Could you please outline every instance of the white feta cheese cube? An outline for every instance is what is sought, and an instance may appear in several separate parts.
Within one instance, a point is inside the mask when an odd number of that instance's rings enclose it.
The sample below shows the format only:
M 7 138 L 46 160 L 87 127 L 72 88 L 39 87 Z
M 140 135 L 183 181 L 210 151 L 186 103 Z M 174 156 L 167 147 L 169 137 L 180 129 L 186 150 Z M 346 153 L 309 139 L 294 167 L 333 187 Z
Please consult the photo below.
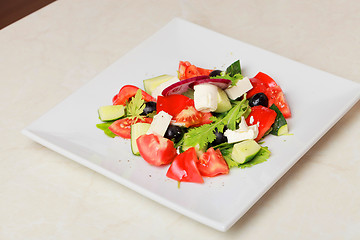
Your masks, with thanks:
M 249 129 L 249 130 L 244 132 L 236 131 L 235 129 L 235 131 L 227 129 L 224 133 L 224 134 L 227 138 L 228 139 L 228 143 L 232 143 L 241 141 L 249 139 L 255 139 L 257 135 L 253 130 L 254 129 Z
M 164 135 L 169 125 L 172 118 L 172 116 L 164 111 L 160 111 L 159 113 L 155 115 L 149 129 L 148 130 L 146 134 L 156 134 L 161 136 L 165 136 Z
M 196 110 L 204 112 L 208 112 L 215 111 L 217 108 L 217 97 L 218 93 L 217 86 L 211 84 L 205 83 L 203 84 L 199 84 L 194 86 L 194 103 Z
M 248 91 L 252 89 L 253 87 L 249 79 L 250 78 L 245 77 L 244 78 L 238 81 L 236 85 L 226 89 L 225 91 L 230 99 L 234 100 L 239 97 L 246 93 Z
M 224 133 L 228 140 L 228 143 L 232 143 L 241 141 L 249 139 L 255 139 L 258 135 L 258 127 L 259 126 L 255 125 L 248 126 L 246 122 L 244 117 L 242 115 L 241 120 L 241 121 L 238 129 L 234 130 L 227 129 Z

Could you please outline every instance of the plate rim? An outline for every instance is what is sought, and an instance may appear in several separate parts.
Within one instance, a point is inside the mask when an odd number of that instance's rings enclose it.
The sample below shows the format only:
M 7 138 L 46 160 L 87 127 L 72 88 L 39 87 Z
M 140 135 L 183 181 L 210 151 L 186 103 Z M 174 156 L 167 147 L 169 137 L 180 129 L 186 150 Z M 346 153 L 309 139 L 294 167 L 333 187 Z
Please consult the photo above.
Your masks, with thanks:
M 78 155 L 58 146 L 55 144 L 39 136 L 30 129 L 33 123 L 39 120 L 39 118 L 22 130 L 21 133 L 29 138 L 42 145 L 82 165 L 111 179 L 136 192 L 177 212 L 211 227 L 224 232 L 231 228 L 259 199 L 263 197 L 268 190 L 277 183 L 280 178 L 296 163 L 300 160 L 302 156 L 322 138 L 359 100 L 360 96 L 360 92 L 353 98 L 353 100 L 347 103 L 346 107 L 341 110 L 328 124 L 328 125 L 313 141 L 309 143 L 305 150 L 292 162 L 285 167 L 282 171 L 277 174 L 277 178 L 273 179 L 268 184 L 262 193 L 257 195 L 257 199 L 246 208 L 225 222 L 220 222 L 198 214 L 194 213 L 187 209 L 169 201 L 142 187 L 137 185 L 126 179 L 113 173 L 106 169 L 102 168 Z M 173 19 L 140 44 L 123 55 L 119 59 L 123 58 L 129 54 L 139 46 L 153 37 L 170 25 L 178 22 L 192 25 L 222 36 L 252 47 L 254 47 L 260 50 L 283 58 L 287 61 L 291 61 L 305 66 L 314 70 L 335 76 L 335 75 L 282 56 L 267 50 L 257 47 L 206 28 L 204 27 L 177 17 Z M 106 68 L 99 72 L 100 73 L 84 85 L 96 79 L 101 74 L 117 62 L 115 61 Z M 342 80 L 346 80 L 357 85 L 360 90 L 360 85 L 359 83 L 340 77 Z M 41 115 L 43 116 L 49 113 L 49 111 Z M 81 88 L 73 92 L 73 94 L 80 90 Z M 56 104 L 50 111 L 58 106 Z M 60 104 L 67 99 L 64 100 L 59 103 Z

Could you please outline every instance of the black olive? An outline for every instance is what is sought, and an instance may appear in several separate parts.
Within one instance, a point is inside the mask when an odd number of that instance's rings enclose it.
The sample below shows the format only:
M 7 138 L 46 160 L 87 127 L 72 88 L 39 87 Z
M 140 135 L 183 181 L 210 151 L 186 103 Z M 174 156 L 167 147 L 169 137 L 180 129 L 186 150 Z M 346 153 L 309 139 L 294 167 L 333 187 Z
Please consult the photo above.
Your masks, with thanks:
M 222 72 L 221 70 L 214 70 L 208 75 L 211 77 L 213 77 L 220 76 Z
M 211 146 L 215 146 L 225 142 L 227 142 L 228 139 L 227 138 L 224 134 L 225 130 L 227 129 L 225 125 L 223 132 L 219 132 L 218 129 L 215 129 L 214 133 L 215 133 L 216 138 L 212 143 L 211 141 Z
M 268 100 L 267 96 L 263 93 L 258 93 L 254 95 L 249 99 L 249 106 L 252 107 L 256 106 L 261 105 L 265 107 L 268 107 Z
M 156 102 L 155 102 L 149 101 L 151 102 L 146 102 L 145 105 L 145 107 L 142 113 L 140 114 L 142 115 L 146 115 L 155 111 L 156 111 Z
M 175 142 L 176 143 L 180 141 L 184 134 L 184 129 L 178 126 L 173 125 L 169 125 L 169 126 L 166 131 L 164 135 L 164 137 L 169 139 Z

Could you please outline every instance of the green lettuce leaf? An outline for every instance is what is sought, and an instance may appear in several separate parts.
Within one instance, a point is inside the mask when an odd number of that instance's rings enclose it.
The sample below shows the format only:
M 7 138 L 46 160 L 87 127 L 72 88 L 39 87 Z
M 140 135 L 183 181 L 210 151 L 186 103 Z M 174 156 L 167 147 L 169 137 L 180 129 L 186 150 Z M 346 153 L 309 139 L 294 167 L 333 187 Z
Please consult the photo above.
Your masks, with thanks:
M 222 145 L 225 147 L 220 146 L 219 149 L 221 152 L 229 168 L 238 167 L 238 163 L 231 158 L 231 155 L 233 147 L 234 144 L 228 144 L 228 146 Z
M 230 168 L 236 167 L 243 168 L 251 167 L 260 163 L 265 162 L 269 158 L 271 153 L 268 149 L 268 147 L 261 147 L 261 148 L 257 154 L 251 161 L 241 164 L 235 161 L 231 158 L 231 154 L 233 149 L 233 144 L 223 144 L 219 145 L 213 148 L 218 148 L 221 152 L 223 156 L 229 167 Z
M 228 74 L 233 77 L 234 76 L 237 74 L 241 74 L 241 70 L 240 61 L 238 60 L 233 63 L 226 69 L 225 73 Z
M 231 130 L 235 130 L 237 128 L 238 124 L 241 120 L 241 116 L 248 112 L 250 108 L 248 102 L 248 101 L 245 96 L 242 101 L 234 101 L 232 102 L 236 105 L 231 109 L 229 111 L 221 121 Z
M 109 130 L 109 126 L 113 123 L 113 121 L 111 122 L 106 122 L 98 124 L 96 124 L 96 127 L 104 131 L 105 134 L 110 137 L 115 138 L 113 137 L 118 136 Z
M 233 101 L 234 107 L 228 111 L 225 115 L 222 115 L 217 117 L 212 117 L 212 123 L 203 125 L 199 127 L 189 129 L 189 130 L 184 136 L 184 146 L 194 146 L 199 145 L 200 149 L 206 148 L 209 143 L 213 142 L 216 138 L 215 132 L 216 128 L 219 132 L 223 132 L 225 124 L 229 129 L 234 130 L 236 129 L 238 124 L 241 120 L 241 116 L 247 113 L 250 108 L 247 101 L 245 97 L 242 101 Z
M 268 147 L 261 147 L 261 149 L 260 150 L 252 160 L 243 164 L 240 164 L 239 167 L 241 168 L 245 168 L 253 166 L 257 164 L 262 163 L 266 161 L 267 161 L 270 156 L 271 152 L 268 149 Z
M 224 75 L 219 76 L 211 77 L 211 79 L 227 79 L 231 81 L 231 86 L 235 86 L 239 80 L 243 79 L 243 76 L 242 75 L 238 73 L 232 76 L 229 73 Z

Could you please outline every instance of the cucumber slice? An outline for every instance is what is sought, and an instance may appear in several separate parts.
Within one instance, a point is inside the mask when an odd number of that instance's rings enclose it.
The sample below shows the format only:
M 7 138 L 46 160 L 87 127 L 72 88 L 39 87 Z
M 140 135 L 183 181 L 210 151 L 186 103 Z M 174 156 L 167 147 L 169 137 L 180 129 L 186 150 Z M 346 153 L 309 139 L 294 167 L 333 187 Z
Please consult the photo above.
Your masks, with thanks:
M 138 156 L 140 155 L 136 141 L 137 138 L 142 135 L 146 134 L 146 133 L 150 127 L 150 123 L 136 123 L 132 125 L 131 126 L 131 146 L 132 152 L 133 154 Z
M 277 115 L 275 121 L 272 126 L 272 131 L 271 129 L 270 134 L 272 134 L 278 136 L 286 134 L 288 134 L 288 127 L 287 122 L 285 118 L 281 112 L 275 104 L 272 104 L 269 108 L 275 111 Z
M 288 125 L 286 124 L 282 126 L 278 129 L 277 135 L 279 136 L 284 135 L 289 133 L 288 129 Z
M 217 109 L 215 111 L 216 113 L 220 113 L 225 112 L 231 109 L 232 107 L 232 106 L 228 97 L 225 91 L 219 88 L 218 87 L 217 100 Z
M 194 99 L 194 90 L 190 89 L 185 92 L 181 94 L 185 96 L 186 96 L 192 99 Z
M 112 121 L 120 118 L 125 115 L 125 107 L 122 105 L 110 105 L 106 106 L 103 106 L 98 109 L 98 112 L 100 120 L 105 122 L 108 121 Z
M 154 89 L 158 87 L 161 84 L 168 81 L 173 78 L 175 77 L 170 75 L 165 74 L 152 78 L 143 80 L 143 83 L 145 92 L 146 92 L 151 95 Z
M 261 147 L 257 142 L 251 139 L 250 140 L 246 140 L 241 142 L 234 145 L 233 148 L 231 155 L 232 159 L 240 164 L 242 164 L 249 161 L 253 159 L 258 152 L 260 151 Z

